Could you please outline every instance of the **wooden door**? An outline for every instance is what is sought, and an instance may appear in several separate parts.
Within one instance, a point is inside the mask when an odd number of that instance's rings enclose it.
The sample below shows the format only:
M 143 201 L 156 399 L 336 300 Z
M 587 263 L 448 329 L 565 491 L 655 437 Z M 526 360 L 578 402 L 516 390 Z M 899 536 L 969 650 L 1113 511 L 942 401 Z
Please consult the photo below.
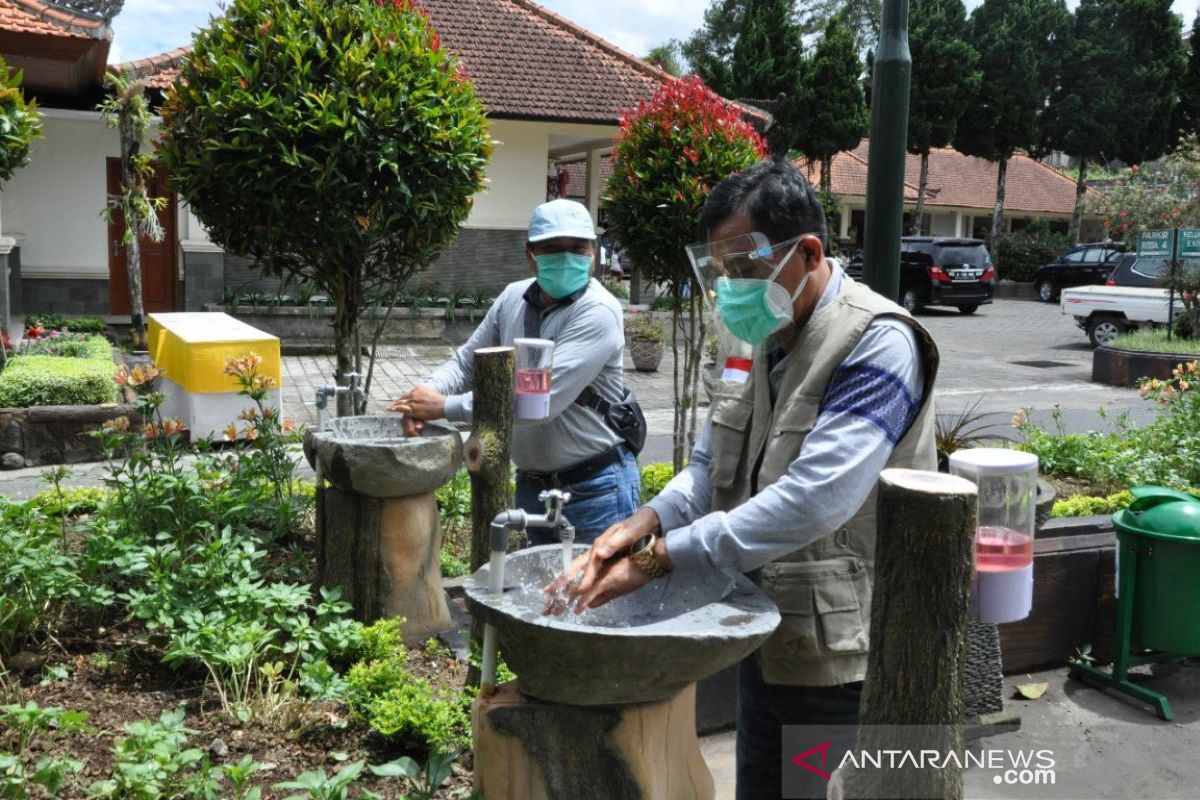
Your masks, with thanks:
M 177 307 L 177 204 L 175 195 L 167 190 L 165 169 L 158 168 L 151 181 L 150 190 L 152 196 L 167 196 L 168 202 L 158 216 L 165 235 L 159 243 L 143 236 L 140 241 L 143 302 L 146 313 L 174 311 Z M 108 228 L 108 244 L 110 284 L 110 313 L 117 315 L 130 314 L 126 247 L 123 242 L 124 230 L 124 214 L 117 212 Z M 120 158 L 108 158 L 107 163 L 107 191 L 110 196 L 119 192 L 121 173 Z

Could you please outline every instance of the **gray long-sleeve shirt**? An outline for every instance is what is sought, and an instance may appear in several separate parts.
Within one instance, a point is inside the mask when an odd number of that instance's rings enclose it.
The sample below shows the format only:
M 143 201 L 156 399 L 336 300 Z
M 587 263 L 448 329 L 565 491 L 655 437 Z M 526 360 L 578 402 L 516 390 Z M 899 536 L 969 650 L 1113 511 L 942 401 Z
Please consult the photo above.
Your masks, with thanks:
M 596 411 L 573 402 L 587 385 L 593 385 L 603 398 L 615 403 L 624 393 L 622 357 L 624 344 L 623 319 L 620 303 L 593 278 L 584 292 L 570 305 L 553 305 L 542 314 L 540 337 L 554 340 L 554 347 L 549 420 L 534 422 L 517 421 L 511 449 L 512 460 L 519 469 L 546 472 L 569 468 L 614 446 L 620 440 Z M 523 296 L 533 282 L 532 278 L 508 284 L 467 342 L 423 383 L 446 396 L 445 417 L 454 422 L 470 422 L 473 409 L 471 387 L 474 351 L 479 348 L 511 344 L 525 335 L 525 312 L 533 313 Z
M 735 509 L 712 513 L 708 466 L 711 460 L 711 419 L 704 427 L 687 466 L 648 504 L 657 514 L 666 537 L 667 550 L 680 582 L 746 573 L 835 531 L 862 506 L 893 450 L 921 406 L 924 368 L 911 327 L 897 320 L 873 320 L 849 356 L 837 370 L 822 404 L 816 425 L 804 441 L 801 452 L 781 478 Z M 840 293 L 845 277 L 837 267 L 819 305 L 825 305 Z M 771 378 L 776 379 L 786 367 L 786 360 L 776 365 Z

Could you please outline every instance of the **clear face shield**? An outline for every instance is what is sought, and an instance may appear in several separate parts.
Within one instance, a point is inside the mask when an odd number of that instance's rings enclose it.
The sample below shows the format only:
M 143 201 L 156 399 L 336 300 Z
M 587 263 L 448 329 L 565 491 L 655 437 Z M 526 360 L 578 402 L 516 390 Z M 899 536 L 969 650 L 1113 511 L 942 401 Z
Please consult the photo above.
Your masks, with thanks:
M 802 235 L 772 245 L 764 233 L 754 232 L 713 242 L 688 245 L 686 250 L 694 272 L 721 328 L 741 341 L 754 345 L 792 322 L 792 304 L 805 288 L 810 274 L 806 271 L 796 291 L 790 294 L 775 281 L 798 247 Z

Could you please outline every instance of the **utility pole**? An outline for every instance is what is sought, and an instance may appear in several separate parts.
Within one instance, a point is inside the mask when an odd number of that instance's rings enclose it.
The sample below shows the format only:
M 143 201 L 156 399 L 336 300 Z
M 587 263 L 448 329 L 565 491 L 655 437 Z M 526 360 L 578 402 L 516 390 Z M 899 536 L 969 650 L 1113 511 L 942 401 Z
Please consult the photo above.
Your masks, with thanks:
M 876 292 L 894 301 L 898 298 L 900 246 L 902 231 L 904 174 L 912 65 L 908 42 L 908 0 L 883 0 L 882 29 L 874 60 L 866 209 L 865 216 L 864 277 L 867 284 Z

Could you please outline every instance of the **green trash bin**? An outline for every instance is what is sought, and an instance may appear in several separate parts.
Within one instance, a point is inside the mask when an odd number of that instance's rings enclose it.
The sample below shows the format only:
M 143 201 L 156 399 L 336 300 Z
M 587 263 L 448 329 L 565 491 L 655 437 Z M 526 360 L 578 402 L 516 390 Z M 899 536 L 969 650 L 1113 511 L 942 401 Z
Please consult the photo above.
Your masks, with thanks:
M 1128 680 L 1128 669 L 1136 665 L 1200 656 L 1200 593 L 1195 589 L 1200 582 L 1200 498 L 1161 487 L 1145 486 L 1131 489 L 1134 499 L 1130 506 L 1112 515 L 1118 538 L 1118 578 L 1116 650 L 1111 674 L 1084 662 L 1071 664 L 1071 676 L 1101 687 L 1109 687 L 1153 704 L 1162 719 L 1173 719 L 1167 697 Z

